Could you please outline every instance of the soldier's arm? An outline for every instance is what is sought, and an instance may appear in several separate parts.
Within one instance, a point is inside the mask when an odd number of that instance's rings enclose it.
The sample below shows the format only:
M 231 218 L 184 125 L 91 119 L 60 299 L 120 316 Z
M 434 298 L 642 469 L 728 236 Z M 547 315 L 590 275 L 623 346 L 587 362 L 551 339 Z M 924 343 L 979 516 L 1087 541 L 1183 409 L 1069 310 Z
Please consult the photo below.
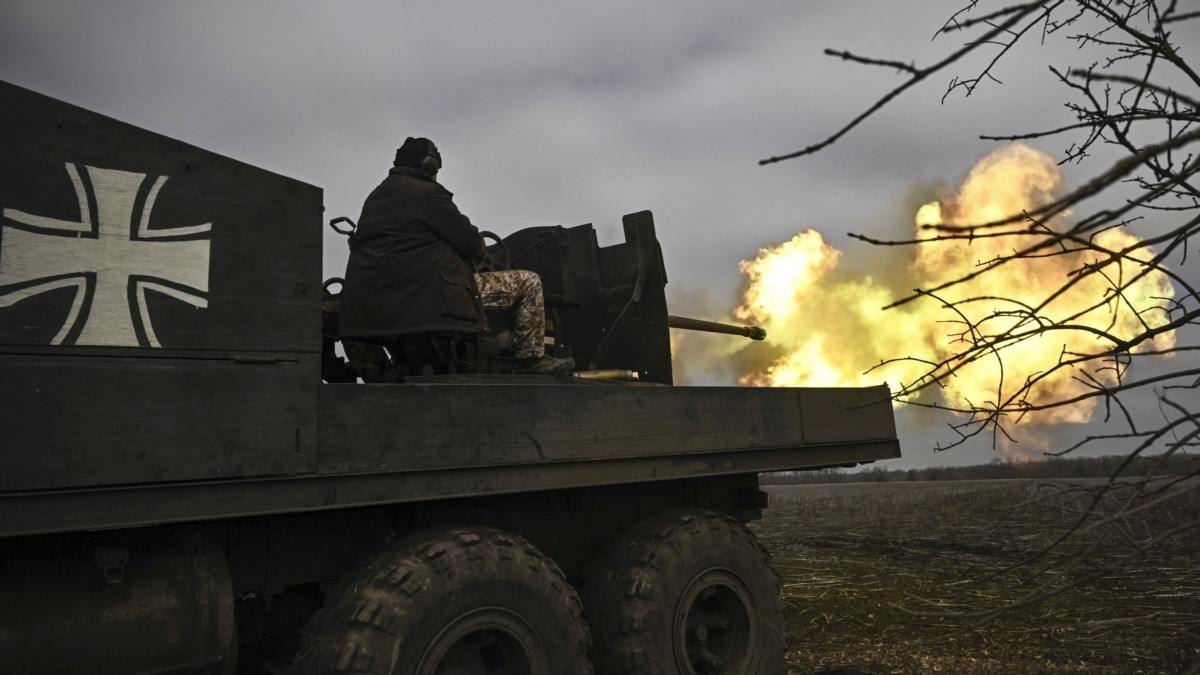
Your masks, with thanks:
M 441 238 L 448 242 L 455 251 L 467 261 L 474 263 L 483 258 L 484 242 L 477 227 L 463 214 L 459 210 L 452 200 L 451 194 L 443 188 L 434 191 L 429 202 L 430 214 L 429 225 Z

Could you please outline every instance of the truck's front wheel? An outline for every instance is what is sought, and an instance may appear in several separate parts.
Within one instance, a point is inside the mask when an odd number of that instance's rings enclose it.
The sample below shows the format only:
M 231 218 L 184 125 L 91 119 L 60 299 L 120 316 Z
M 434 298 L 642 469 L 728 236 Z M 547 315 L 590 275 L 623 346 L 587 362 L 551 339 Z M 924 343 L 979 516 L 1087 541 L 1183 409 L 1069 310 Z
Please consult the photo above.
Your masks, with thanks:
M 381 555 L 349 579 L 329 605 L 315 616 L 296 664 L 298 673 L 366 673 L 392 675 L 554 675 L 560 673 L 590 673 L 588 632 L 580 614 L 580 602 L 555 564 L 523 539 L 491 528 L 475 527 L 432 531 L 412 536 Z
M 657 516 L 634 528 L 611 547 L 606 555 L 589 568 L 584 582 L 585 614 L 592 629 L 597 673 L 637 673 L 647 675 L 781 675 L 784 671 L 783 607 L 778 577 L 771 568 L 765 550 L 742 524 L 720 513 L 685 508 Z

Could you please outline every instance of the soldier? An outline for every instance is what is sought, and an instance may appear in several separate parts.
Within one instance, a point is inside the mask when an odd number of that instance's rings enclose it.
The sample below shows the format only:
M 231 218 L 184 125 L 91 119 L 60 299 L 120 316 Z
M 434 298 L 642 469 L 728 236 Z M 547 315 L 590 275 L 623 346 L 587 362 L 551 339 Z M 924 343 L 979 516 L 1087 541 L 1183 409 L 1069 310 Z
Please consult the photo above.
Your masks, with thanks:
M 451 193 L 435 180 L 443 162 L 438 150 L 430 139 L 409 137 L 398 150 L 390 174 L 368 195 L 351 242 L 342 295 L 341 337 L 385 344 L 413 334 L 477 334 L 487 328 L 484 305 L 513 311 L 514 349 L 520 372 L 543 374 L 569 373 L 574 367 L 574 359 L 559 359 L 544 354 L 545 323 L 541 283 L 536 273 L 520 270 L 473 274 L 474 263 L 483 257 L 484 243 L 478 229 L 455 207 Z

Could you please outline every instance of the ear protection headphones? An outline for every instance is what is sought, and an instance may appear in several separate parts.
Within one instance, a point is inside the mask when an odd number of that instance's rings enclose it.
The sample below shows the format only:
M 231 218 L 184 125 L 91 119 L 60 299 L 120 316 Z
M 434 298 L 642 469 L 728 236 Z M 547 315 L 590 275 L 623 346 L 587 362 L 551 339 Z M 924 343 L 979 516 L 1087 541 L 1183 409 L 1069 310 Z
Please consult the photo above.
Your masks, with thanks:
M 441 169 L 441 162 L 440 153 L 432 141 L 428 139 L 423 139 L 426 145 L 425 156 L 417 166 L 417 170 L 424 175 L 431 178 Z

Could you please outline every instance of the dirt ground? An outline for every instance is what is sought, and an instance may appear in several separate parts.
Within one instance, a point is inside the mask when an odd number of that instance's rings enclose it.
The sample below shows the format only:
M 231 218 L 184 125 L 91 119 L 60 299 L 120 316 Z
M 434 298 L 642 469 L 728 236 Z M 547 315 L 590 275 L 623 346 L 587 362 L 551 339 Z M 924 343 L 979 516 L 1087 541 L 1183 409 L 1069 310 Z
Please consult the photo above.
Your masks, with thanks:
M 1196 524 L 1200 519 L 1200 490 L 1193 484 L 1155 508 L 1133 512 L 1113 493 L 1098 503 L 1105 512 L 1119 516 L 1067 538 L 1051 554 L 1029 559 L 1060 537 L 1092 501 L 1097 481 L 1048 484 L 1036 481 L 992 481 L 876 483 L 768 487 L 771 502 L 762 520 L 752 526 L 770 552 L 783 581 L 789 616 L 786 624 L 790 673 L 807 675 L 1092 673 L 1111 674 L 1200 672 L 1200 546 Z M 985 613 L 1068 583 L 1078 586 L 992 617 Z M 1126 557 L 1140 549 L 1147 552 L 1124 564 Z M 1030 561 L 1007 573 L 997 572 L 1023 561 Z M 1101 574 L 1106 568 L 1123 564 L 1121 569 Z

